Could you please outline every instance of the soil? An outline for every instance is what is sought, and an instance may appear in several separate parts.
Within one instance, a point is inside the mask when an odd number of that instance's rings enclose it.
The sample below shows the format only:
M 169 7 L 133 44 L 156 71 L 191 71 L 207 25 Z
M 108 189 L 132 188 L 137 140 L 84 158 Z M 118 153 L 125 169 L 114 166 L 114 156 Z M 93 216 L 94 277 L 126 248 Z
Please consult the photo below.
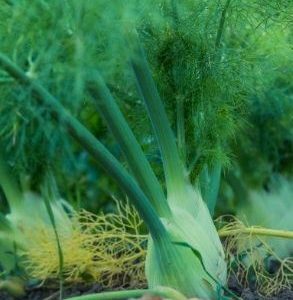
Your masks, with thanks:
M 244 300 L 293 300 L 293 290 L 284 290 L 277 294 L 272 297 L 263 297 L 258 294 L 253 288 L 244 288 L 239 285 L 236 279 L 230 277 L 228 285 L 229 289 L 237 296 Z M 48 286 L 45 285 L 37 288 L 32 288 L 28 289 L 25 297 L 17 298 L 17 300 L 59 300 L 59 292 L 58 287 Z M 83 295 L 97 293 L 104 291 L 99 284 L 92 284 L 88 285 L 84 284 L 75 284 L 77 285 L 64 287 L 64 298 Z M 3 292 L 0 292 L 0 300 L 14 300 L 16 299 Z M 157 297 L 152 299 L 161 300 Z M 146 300 L 146 298 L 143 298 L 141 299 Z M 149 297 L 148 300 L 152 300 Z
M 244 300 L 293 300 L 293 291 L 292 289 L 288 289 L 280 291 L 279 293 L 270 297 L 266 297 L 262 296 L 257 292 L 253 286 L 248 288 L 246 286 L 245 288 L 238 283 L 237 279 L 231 276 L 229 279 L 228 283 L 228 287 L 231 292 L 232 292 L 237 296 Z

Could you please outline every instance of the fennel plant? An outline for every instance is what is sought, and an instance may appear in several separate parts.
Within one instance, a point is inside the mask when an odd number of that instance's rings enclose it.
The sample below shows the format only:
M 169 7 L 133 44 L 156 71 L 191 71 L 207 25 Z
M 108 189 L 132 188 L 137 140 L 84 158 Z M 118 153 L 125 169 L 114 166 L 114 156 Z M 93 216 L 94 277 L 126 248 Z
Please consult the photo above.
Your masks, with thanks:
M 147 260 L 147 278 L 151 289 L 163 285 L 174 288 L 187 296 L 196 296 L 208 299 L 218 298 L 226 281 L 226 266 L 222 247 L 210 214 L 214 212 L 222 167 L 229 161 L 229 142 L 241 124 L 241 115 L 247 94 L 251 94 L 254 86 L 254 76 L 248 83 L 249 69 L 253 63 L 253 55 L 242 44 L 251 31 L 245 29 L 240 34 L 237 30 L 246 23 L 246 18 L 237 24 L 238 19 L 243 17 L 239 7 L 249 16 L 252 26 L 257 26 L 259 16 L 265 15 L 266 9 L 253 0 L 253 6 L 259 8 L 252 15 L 244 2 L 228 1 L 216 3 L 184 1 L 183 5 L 175 5 L 175 1 L 151 1 L 147 4 L 134 2 L 125 6 L 120 3 L 108 5 L 108 1 L 90 2 L 64 1 L 38 1 L 28 9 L 26 1 L 9 1 L 2 9 L 4 23 L 10 19 L 1 36 L 3 53 L 11 53 L 10 58 L 0 55 L 0 64 L 4 71 L 1 75 L 6 96 L 10 103 L 14 122 L 3 121 L 5 140 L 10 140 L 9 149 L 15 149 L 15 139 L 20 146 L 18 153 L 29 153 L 27 149 L 42 147 L 40 154 L 43 160 L 55 164 L 56 152 L 70 144 L 69 135 L 100 164 L 127 194 L 148 227 L 150 233 Z M 78 114 L 86 106 L 94 106 L 111 131 L 114 140 L 124 154 L 115 156 L 97 138 L 96 123 L 88 121 L 93 114 Z M 143 152 L 141 143 L 144 150 L 150 145 L 159 149 L 163 172 L 159 173 Z M 148 127 L 142 138 L 130 126 L 129 116 L 134 119 L 143 118 L 142 126 Z M 38 131 L 36 142 L 26 148 L 27 132 L 33 134 Z M 127 168 L 118 161 L 117 157 L 127 160 Z M 194 180 L 199 177 L 200 192 Z M 139 39 L 133 31 L 133 27 L 138 29 Z M 36 156 L 37 171 L 41 160 Z M 238 69 L 239 60 L 244 71 Z M 138 92 L 133 97 L 135 85 Z M 176 127 L 176 137 L 171 129 Z M 147 113 L 141 113 L 144 106 Z M 38 126 L 32 125 L 32 118 Z M 46 133 L 44 140 L 39 137 Z
M 149 287 L 168 286 L 174 288 L 189 297 L 197 296 L 209 299 L 216 298 L 222 285 L 225 285 L 226 275 L 226 268 L 222 247 L 208 210 L 198 191 L 191 186 L 185 174 L 184 168 L 180 160 L 176 144 L 165 112 L 147 63 L 145 56 L 136 39 L 133 40 L 134 48 L 130 59 L 139 90 L 146 105 L 160 148 L 163 159 L 168 197 L 156 197 L 156 189 L 163 195 L 157 180 L 124 118 L 101 77 L 94 73 L 89 81 L 91 93 L 97 94 L 96 99 L 99 109 L 116 138 L 121 140 L 121 145 L 130 167 L 135 169 L 132 177 L 112 155 L 93 135 L 65 110 L 61 104 L 47 91 L 35 81 L 30 79 L 25 73 L 3 55 L 0 58 L 0 64 L 9 74 L 22 84 L 30 86 L 39 103 L 49 109 L 53 117 L 59 121 L 74 139 L 81 143 L 124 189 L 140 214 L 150 231 L 146 271 Z M 196 233 L 190 232 L 190 228 L 196 228 Z M 139 156 L 139 161 L 132 159 Z M 177 275 L 184 273 L 185 277 Z
M 168 286 L 174 288 L 189 297 L 196 296 L 208 299 L 216 298 L 226 279 L 226 268 L 222 246 L 208 210 L 198 190 L 191 185 L 186 175 L 186 171 L 180 158 L 175 139 L 169 124 L 168 119 L 151 74 L 145 55 L 135 34 L 126 32 L 127 40 L 131 47 L 131 51 L 129 59 L 137 86 L 142 99 L 145 104 L 160 150 L 163 162 L 167 192 L 167 198 L 125 119 L 101 76 L 95 72 L 90 73 L 86 83 L 90 93 L 95 100 L 99 111 L 107 123 L 115 138 L 120 144 L 133 175 L 129 174 L 104 146 L 76 119 L 71 116 L 55 98 L 36 81 L 32 79 L 5 56 L 1 55 L 0 64 L 10 75 L 23 85 L 29 86 L 40 104 L 48 109 L 51 115 L 102 165 L 126 192 L 150 230 L 150 236 L 146 266 L 147 277 L 150 288 L 161 286 Z M 196 228 L 195 233 L 191 232 L 189 228 Z M 184 272 L 185 276 L 177 276 Z

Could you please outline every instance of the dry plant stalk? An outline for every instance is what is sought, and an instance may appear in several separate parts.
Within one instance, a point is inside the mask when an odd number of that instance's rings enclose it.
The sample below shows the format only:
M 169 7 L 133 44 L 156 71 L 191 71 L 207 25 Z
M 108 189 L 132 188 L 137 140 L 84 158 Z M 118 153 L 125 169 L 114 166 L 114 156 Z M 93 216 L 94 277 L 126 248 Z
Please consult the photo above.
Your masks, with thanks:
M 147 236 L 140 234 L 140 229 L 142 222 L 134 208 L 127 203 L 125 204 L 116 201 L 117 207 L 117 213 L 96 215 L 84 210 L 75 214 L 72 218 L 72 227 L 70 231 L 63 232 L 59 230 L 61 245 L 64 257 L 63 274 L 64 280 L 68 282 L 79 282 L 92 280 L 101 284 L 104 288 L 123 287 L 144 287 L 146 283 L 144 272 L 144 263 L 145 261 Z M 23 256 L 23 264 L 28 274 L 31 278 L 36 278 L 44 280 L 58 278 L 59 266 L 58 251 L 55 237 L 53 229 L 48 229 L 48 226 L 45 226 L 25 231 L 25 236 L 30 242 L 30 246 L 25 252 Z
M 290 289 L 293 285 L 293 257 L 281 258 L 276 254 L 270 245 L 266 241 L 265 237 L 257 234 L 264 228 L 256 227 L 256 233 L 248 226 L 234 216 L 221 216 L 216 223 L 221 224 L 221 229 L 219 231 L 220 237 L 222 231 L 224 238 L 225 236 L 224 245 L 225 251 L 228 263 L 229 277 L 233 274 L 240 284 L 247 286 L 249 285 L 249 277 L 252 273 L 255 277 L 255 283 L 258 291 L 261 295 L 268 296 L 274 295 L 284 289 Z M 265 264 L 265 258 L 270 258 L 274 260 L 280 265 L 277 271 L 273 274 L 269 273 Z

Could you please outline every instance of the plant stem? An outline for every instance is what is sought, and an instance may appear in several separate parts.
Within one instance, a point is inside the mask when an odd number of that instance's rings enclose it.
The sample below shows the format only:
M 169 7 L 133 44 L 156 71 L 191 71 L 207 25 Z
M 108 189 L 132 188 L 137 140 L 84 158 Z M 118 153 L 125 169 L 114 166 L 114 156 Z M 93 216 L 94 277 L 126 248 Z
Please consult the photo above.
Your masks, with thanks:
M 11 277 L 13 278 L 1 280 L 0 283 L 0 291 L 4 291 L 8 292 L 9 295 L 16 299 L 24 297 L 26 293 L 25 290 L 25 286 L 24 281 L 23 281 L 19 278 L 15 277 Z
M 221 40 L 222 34 L 223 36 L 224 27 L 226 16 L 231 0 L 227 0 L 224 7 L 222 11 L 219 25 L 218 29 L 215 43 L 215 47 L 216 49 L 219 48 Z
M 272 229 L 264 228 L 251 226 L 251 227 L 235 229 L 219 229 L 218 233 L 220 237 L 224 237 L 241 234 L 250 235 L 257 235 L 273 237 L 280 238 L 293 239 L 293 231 L 291 231 Z
M 184 99 L 178 96 L 177 96 L 176 100 L 176 104 L 177 124 L 177 142 L 180 156 L 182 161 L 183 161 L 185 167 L 186 161 L 186 146 L 185 131 L 185 127 L 184 120 L 185 122 L 184 105 Z
M 188 209 L 190 205 L 188 197 L 181 197 L 185 194 L 187 181 L 185 175 L 185 171 L 182 162 L 181 162 L 176 144 L 174 135 L 170 126 L 168 118 L 154 81 L 143 49 L 134 33 L 129 38 L 129 47 L 132 47 L 132 54 L 130 59 L 137 83 L 138 90 L 146 106 L 160 149 L 163 161 L 168 196 L 172 194 L 172 197 L 167 199 L 177 205 L 183 206 Z
M 42 193 L 45 205 L 50 219 L 51 225 L 52 225 L 55 237 L 58 251 L 59 265 L 59 300 L 63 300 L 64 286 L 63 270 L 64 266 L 64 257 L 60 239 L 58 231 L 55 220 L 55 218 L 51 205 L 50 201 L 53 201 L 50 199 L 54 199 L 57 197 L 56 196 L 53 191 L 53 185 L 46 182 L 46 184 L 42 189 Z M 52 183 L 51 180 L 50 183 Z
M 104 81 L 101 77 L 98 72 L 92 74 L 87 86 L 94 99 L 100 113 L 104 118 L 106 122 L 124 153 L 131 170 L 142 189 L 146 194 L 154 206 L 160 216 L 165 217 L 169 217 L 171 213 L 161 186 L 142 150 L 138 142 L 110 92 Z
M 53 118 L 57 120 L 77 142 L 79 142 L 93 157 L 111 176 L 127 194 L 148 227 L 153 239 L 161 241 L 167 234 L 166 230 L 150 202 L 131 175 L 126 171 L 115 157 L 110 153 L 106 147 L 75 118 L 62 106 L 58 100 L 39 84 L 35 81 L 31 80 L 22 70 L 4 55 L 0 53 L 0 66 L 20 83 L 29 87 L 40 104 L 41 104 L 48 108 Z
M 124 291 L 104 292 L 96 294 L 92 294 L 83 296 L 79 296 L 70 298 L 65 299 L 67 300 L 111 300 L 126 299 L 135 297 L 135 298 L 144 296 L 145 295 L 157 296 L 175 300 L 187 300 L 187 298 L 177 291 L 173 289 L 165 287 L 161 287 L 160 289 L 156 289 L 134 290 Z
M 206 164 L 201 172 L 200 177 L 201 192 L 203 197 L 203 198 L 207 205 L 211 215 L 212 217 L 214 214 L 214 212 L 217 201 L 220 184 L 222 165 L 221 167 L 221 162 L 218 161 L 214 163 L 212 167 L 208 167 Z
M 10 210 L 12 213 L 20 207 L 23 196 L 20 190 L 19 186 L 16 181 L 13 177 L 10 169 L 2 154 L 2 152 L 0 149 L 0 186 L 1 186 L 3 190 L 9 205 Z M 1 143 L 0 147 L 2 147 Z

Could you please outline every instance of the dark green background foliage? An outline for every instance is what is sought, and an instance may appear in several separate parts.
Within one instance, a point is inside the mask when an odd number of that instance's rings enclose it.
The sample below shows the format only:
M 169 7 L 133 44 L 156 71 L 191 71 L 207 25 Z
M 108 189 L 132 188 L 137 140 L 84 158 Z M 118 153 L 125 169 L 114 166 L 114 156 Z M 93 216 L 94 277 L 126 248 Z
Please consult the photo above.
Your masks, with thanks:
M 244 186 L 261 188 L 266 186 L 275 172 L 291 175 L 292 169 L 292 56 L 292 31 L 292 1 L 245 1 L 241 0 L 213 1 L 159 1 L 151 0 L 147 1 L 33 0 L 0 0 L 0 50 L 7 55 L 32 77 L 36 79 L 54 95 L 70 112 L 84 123 L 98 138 L 105 142 L 118 159 L 123 159 L 121 152 L 99 116 L 85 88 L 85 78 L 93 69 L 100 71 L 123 111 L 158 175 L 162 176 L 161 162 L 144 108 L 137 94 L 127 55 L 129 47 L 126 37 L 129 29 L 136 27 L 152 68 L 153 74 L 168 113 L 182 156 L 194 180 L 205 166 L 212 166 L 216 161 L 223 165 L 226 184 L 234 186 L 229 178 L 237 178 Z M 29 88 L 24 89 L 17 86 L 7 74 L 1 71 L 0 76 L 1 95 L 0 104 L 0 136 L 6 155 L 23 185 L 36 189 L 49 168 L 54 171 L 61 193 L 75 205 L 97 210 L 109 200 L 109 195 L 120 193 L 116 187 L 81 149 L 73 143 L 61 128 L 52 123 L 48 111 L 37 106 Z M 222 192 L 223 203 L 219 205 L 220 212 L 232 210 L 231 197 Z

